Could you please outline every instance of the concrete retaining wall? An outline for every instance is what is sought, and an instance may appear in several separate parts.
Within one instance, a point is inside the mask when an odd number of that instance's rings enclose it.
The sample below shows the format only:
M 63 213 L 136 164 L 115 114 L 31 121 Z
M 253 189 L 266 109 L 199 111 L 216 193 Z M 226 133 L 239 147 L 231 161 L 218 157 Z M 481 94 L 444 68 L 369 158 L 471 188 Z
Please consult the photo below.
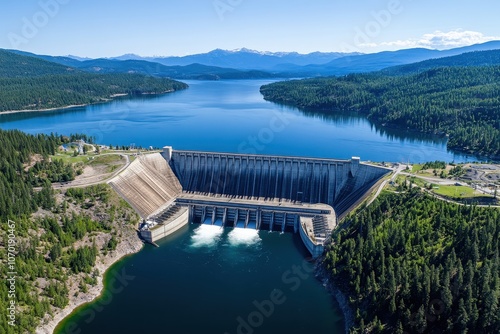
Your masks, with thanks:
M 305 230 L 305 226 L 306 225 L 301 222 L 299 222 L 299 234 L 303 243 L 311 254 L 313 258 L 316 258 L 322 255 L 324 251 L 324 246 L 319 244 L 315 244 L 309 237 L 307 232 Z
M 170 221 L 166 224 L 160 224 L 156 226 L 151 230 L 141 231 L 141 237 L 146 241 L 152 243 L 173 233 L 189 223 L 189 212 L 188 208 L 182 208 L 182 213 L 174 220 Z

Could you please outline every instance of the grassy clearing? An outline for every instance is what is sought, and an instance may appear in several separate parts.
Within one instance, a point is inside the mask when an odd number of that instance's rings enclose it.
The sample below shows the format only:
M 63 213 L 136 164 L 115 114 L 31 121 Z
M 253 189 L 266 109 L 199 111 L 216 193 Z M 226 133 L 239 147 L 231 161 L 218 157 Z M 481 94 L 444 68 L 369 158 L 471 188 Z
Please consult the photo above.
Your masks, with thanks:
M 442 170 L 441 169 L 437 169 L 437 174 L 438 175 L 434 174 L 434 169 L 428 169 L 424 170 L 422 169 L 418 169 L 418 171 L 414 172 L 415 175 L 427 177 L 438 177 L 440 174 Z
M 421 164 L 414 164 L 412 167 L 412 172 L 415 173 L 416 173 L 422 170 L 422 166 L 424 165 Z
M 459 199 L 471 198 L 480 197 L 484 196 L 484 195 L 467 186 L 442 185 L 431 183 L 423 179 L 416 177 L 411 177 L 407 178 L 401 175 L 397 177 L 396 183 L 400 183 L 404 182 L 405 179 L 410 181 L 414 184 L 422 188 L 426 188 L 427 189 L 432 188 L 431 191 L 436 194 L 450 198 Z M 397 184 L 393 185 L 397 188 Z
M 473 189 L 469 187 L 465 186 L 439 186 L 439 188 L 437 189 L 433 189 L 433 192 L 439 195 L 440 195 L 452 198 L 468 198 L 481 197 L 485 195 L 478 193 Z
M 119 154 L 103 155 L 96 155 L 92 153 L 85 155 L 79 155 L 75 157 L 72 152 L 64 153 L 59 152 L 50 158 L 55 159 L 61 159 L 65 162 L 70 163 L 78 163 L 80 162 L 86 164 L 94 165 L 109 164 L 118 163 L 122 158 Z
M 412 166 L 412 170 L 411 172 L 420 176 L 432 177 L 436 177 L 440 176 L 443 171 L 445 172 L 445 176 L 448 176 L 449 172 L 454 167 L 450 165 L 446 165 L 445 169 L 437 168 L 433 168 L 423 169 L 424 165 L 422 164 L 415 164 Z M 433 174 L 436 170 L 437 174 Z
M 411 180 L 411 182 L 419 186 L 420 187 L 426 187 L 427 184 L 428 186 L 428 182 L 424 180 L 417 177 L 413 177 L 409 179 Z
M 92 165 L 107 164 L 116 163 L 122 160 L 122 158 L 120 155 L 116 155 L 112 154 L 114 155 L 107 155 L 95 156 L 94 159 L 90 160 L 89 164 Z
M 53 159 L 62 159 L 64 162 L 69 163 L 77 163 L 79 162 L 86 163 L 89 161 L 89 157 L 80 155 L 75 157 L 74 155 L 73 157 L 73 153 L 56 153 L 56 155 L 50 157 Z

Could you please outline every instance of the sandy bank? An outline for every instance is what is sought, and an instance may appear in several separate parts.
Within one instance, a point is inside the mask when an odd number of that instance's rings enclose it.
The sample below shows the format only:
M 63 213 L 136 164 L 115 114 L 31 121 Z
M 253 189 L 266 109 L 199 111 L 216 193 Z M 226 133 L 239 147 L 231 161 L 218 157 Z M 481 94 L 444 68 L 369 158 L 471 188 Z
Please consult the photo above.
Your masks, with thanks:
M 128 93 L 121 93 L 119 94 L 114 94 L 108 99 L 98 102 L 88 104 L 72 105 L 65 106 L 52 108 L 38 109 L 28 109 L 16 110 L 0 111 L 0 115 L 14 114 L 17 113 L 40 112 L 44 112 L 57 110 L 68 109 L 79 107 L 83 107 L 97 104 L 106 103 L 111 101 L 115 98 L 119 97 L 123 97 L 129 95 Z M 139 96 L 161 95 L 173 92 L 176 90 L 172 89 L 163 92 L 157 93 L 143 93 Z
M 38 112 L 44 112 L 57 110 L 64 109 L 69 109 L 79 107 L 83 107 L 88 105 L 86 104 L 83 104 L 79 105 L 72 105 L 61 107 L 54 108 L 38 109 L 30 109 L 16 110 L 4 111 L 0 111 L 0 115 L 4 115 L 11 114 L 19 113 Z

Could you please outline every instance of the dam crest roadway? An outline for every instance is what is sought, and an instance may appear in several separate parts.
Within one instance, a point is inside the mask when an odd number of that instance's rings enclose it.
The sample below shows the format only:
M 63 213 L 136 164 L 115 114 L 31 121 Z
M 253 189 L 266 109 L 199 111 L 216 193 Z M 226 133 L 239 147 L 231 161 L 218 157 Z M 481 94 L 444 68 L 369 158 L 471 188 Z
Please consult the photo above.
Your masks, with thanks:
M 190 222 L 238 228 L 247 228 L 299 233 L 304 244 L 314 258 L 323 253 L 325 244 L 339 219 L 343 217 L 365 197 L 385 174 L 390 173 L 389 169 L 362 163 L 358 157 L 346 160 L 280 156 L 173 150 L 171 146 L 165 146 L 163 152 L 138 156 L 129 167 L 108 182 L 139 214 L 144 222 L 140 228 L 140 237 L 151 243 L 169 235 Z

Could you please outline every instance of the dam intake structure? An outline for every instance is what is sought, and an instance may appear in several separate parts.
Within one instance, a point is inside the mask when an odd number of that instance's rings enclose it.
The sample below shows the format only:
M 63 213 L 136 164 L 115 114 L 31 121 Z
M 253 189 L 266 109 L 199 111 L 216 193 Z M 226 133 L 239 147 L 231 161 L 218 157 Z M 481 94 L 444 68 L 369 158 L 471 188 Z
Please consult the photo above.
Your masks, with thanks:
M 192 222 L 239 228 L 248 228 L 298 232 L 313 257 L 321 255 L 325 243 L 340 218 L 347 214 L 389 170 L 384 168 L 361 163 L 358 157 L 346 160 L 207 152 L 173 150 L 167 145 L 162 152 L 138 157 L 129 168 L 109 182 L 117 191 L 145 220 L 141 230 L 141 236 L 151 243 L 175 231 L 188 222 Z

